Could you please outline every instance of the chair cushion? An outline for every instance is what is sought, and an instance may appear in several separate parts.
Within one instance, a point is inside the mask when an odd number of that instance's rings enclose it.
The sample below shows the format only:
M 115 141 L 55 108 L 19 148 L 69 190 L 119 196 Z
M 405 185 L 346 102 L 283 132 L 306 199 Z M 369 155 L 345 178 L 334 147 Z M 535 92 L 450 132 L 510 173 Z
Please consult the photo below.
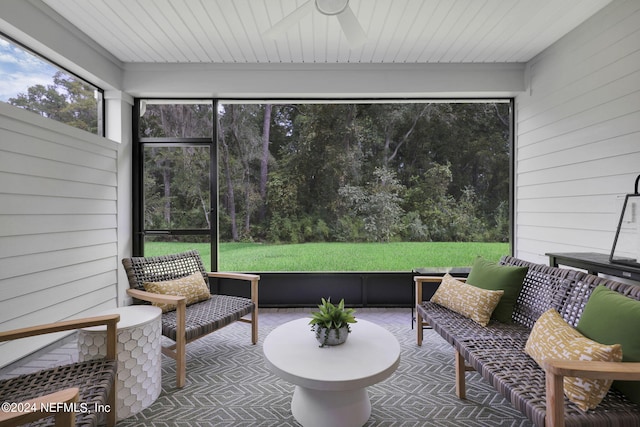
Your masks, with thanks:
M 211 296 L 209 289 L 201 273 L 197 272 L 190 275 L 180 278 L 172 280 L 156 282 L 146 282 L 143 284 L 146 291 L 160 294 L 186 297 L 186 306 L 209 299 Z M 164 313 L 176 309 L 176 304 L 153 303 L 153 305 L 160 307 Z
M 498 304 L 504 292 L 501 290 L 497 291 L 487 290 L 466 284 L 453 278 L 453 277 L 446 273 L 441 283 L 430 301 L 445 307 L 473 320 L 484 327 L 489 323 L 491 315 Z
M 525 346 L 525 350 L 540 366 L 545 359 L 599 361 L 620 362 L 622 358 L 622 348 L 619 344 L 611 345 L 604 345 L 591 340 L 585 337 L 579 332 L 568 324 L 564 320 L 554 308 L 544 312 L 535 324 Z M 610 388 L 612 381 L 571 377 L 564 377 L 564 392 L 568 399 L 573 402 L 582 410 L 594 409 L 602 400 Z
M 207 300 L 193 304 L 186 310 L 185 321 L 185 334 L 188 341 L 201 337 L 233 322 L 252 312 L 254 307 L 253 302 L 249 299 L 241 297 L 214 294 Z M 167 337 L 175 341 L 176 337 L 177 319 L 175 310 L 162 314 L 162 334 Z
M 606 344 L 612 344 L 617 343 L 621 344 L 623 353 L 623 362 L 640 362 L 640 333 L 638 329 L 640 322 L 640 302 L 600 285 L 595 288 L 586 304 L 582 315 L 577 326 L 577 330 L 592 340 Z M 625 394 L 631 400 L 640 405 L 640 381 L 616 381 L 612 386 Z
M 478 257 L 474 263 L 467 279 L 467 283 L 488 290 L 503 290 L 504 294 L 494 311 L 492 317 L 501 322 L 510 324 L 515 304 L 523 284 L 524 279 L 528 271 L 528 267 L 522 267 L 503 265 Z

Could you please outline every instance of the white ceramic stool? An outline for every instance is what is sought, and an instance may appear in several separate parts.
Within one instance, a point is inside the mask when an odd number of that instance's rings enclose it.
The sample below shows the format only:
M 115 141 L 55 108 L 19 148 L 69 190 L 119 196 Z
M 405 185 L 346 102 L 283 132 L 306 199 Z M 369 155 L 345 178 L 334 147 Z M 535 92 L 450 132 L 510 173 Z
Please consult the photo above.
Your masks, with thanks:
M 117 308 L 96 315 L 120 313 L 120 320 L 117 326 L 117 338 L 118 368 L 116 385 L 117 395 L 116 401 L 117 407 L 117 419 L 121 420 L 137 413 L 151 405 L 158 397 L 161 391 L 161 308 L 145 305 L 136 305 Z M 106 327 L 102 326 L 79 329 L 78 335 L 79 360 L 83 361 L 105 356 L 106 352 Z

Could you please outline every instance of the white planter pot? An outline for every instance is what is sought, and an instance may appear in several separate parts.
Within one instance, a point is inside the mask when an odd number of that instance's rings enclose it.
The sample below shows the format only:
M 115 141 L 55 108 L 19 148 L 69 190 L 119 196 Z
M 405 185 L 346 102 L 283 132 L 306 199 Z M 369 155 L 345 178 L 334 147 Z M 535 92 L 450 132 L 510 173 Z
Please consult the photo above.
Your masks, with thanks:
M 348 326 L 344 326 L 336 330 L 337 329 L 316 328 L 315 332 L 316 338 L 321 345 L 322 346 L 326 345 L 331 346 L 342 344 L 347 340 L 349 333 Z

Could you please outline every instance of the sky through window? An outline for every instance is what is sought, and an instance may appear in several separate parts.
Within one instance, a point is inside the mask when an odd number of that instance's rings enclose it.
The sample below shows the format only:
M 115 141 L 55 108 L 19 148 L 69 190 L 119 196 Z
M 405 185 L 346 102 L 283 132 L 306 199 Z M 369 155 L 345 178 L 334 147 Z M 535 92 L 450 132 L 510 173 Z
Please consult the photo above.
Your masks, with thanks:
M 58 69 L 35 55 L 0 37 L 0 74 L 2 74 L 2 79 L 0 79 L 0 101 L 7 102 L 10 98 L 14 98 L 20 93 L 25 93 L 29 87 L 40 84 L 45 86 L 51 83 L 55 74 Z

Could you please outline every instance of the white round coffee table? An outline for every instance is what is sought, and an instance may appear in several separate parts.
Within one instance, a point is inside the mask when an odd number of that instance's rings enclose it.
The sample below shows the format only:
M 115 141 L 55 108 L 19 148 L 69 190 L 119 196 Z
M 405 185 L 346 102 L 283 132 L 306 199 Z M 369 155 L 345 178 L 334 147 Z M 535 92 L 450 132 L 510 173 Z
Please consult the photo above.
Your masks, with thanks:
M 351 326 L 352 331 L 345 343 L 341 345 L 321 348 L 309 324 L 309 318 L 303 318 L 286 323 L 273 330 L 265 339 L 263 347 L 267 366 L 279 377 L 296 385 L 291 405 L 292 413 L 295 419 L 305 427 L 325 426 L 340 427 L 360 427 L 369 419 L 371 412 L 371 405 L 366 388 L 389 377 L 398 367 L 400 359 L 400 346 L 396 338 L 387 330 L 373 323 L 360 319 Z

